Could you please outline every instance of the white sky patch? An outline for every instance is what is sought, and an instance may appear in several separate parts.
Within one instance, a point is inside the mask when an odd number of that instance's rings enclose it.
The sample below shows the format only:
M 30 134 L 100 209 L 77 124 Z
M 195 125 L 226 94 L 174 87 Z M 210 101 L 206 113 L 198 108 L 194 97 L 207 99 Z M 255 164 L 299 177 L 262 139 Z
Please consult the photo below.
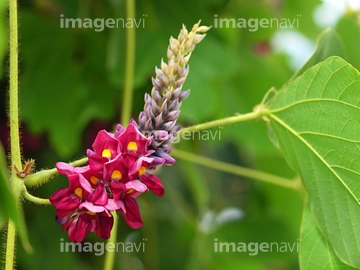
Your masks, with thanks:
M 360 0 L 323 0 L 323 3 L 317 7 L 314 11 L 313 16 L 315 22 L 319 27 L 323 28 L 330 27 L 334 27 L 339 19 L 346 10 L 351 9 L 356 11 L 360 10 Z
M 271 40 L 271 46 L 276 52 L 288 54 L 289 58 L 289 64 L 292 69 L 295 70 L 299 69 L 308 59 L 312 54 L 315 47 L 315 43 L 300 33 L 296 31 L 290 30 L 278 30 Z
M 315 42 L 310 40 L 299 32 L 292 30 L 279 30 L 273 37 L 271 40 L 271 46 L 276 52 L 288 54 L 289 58 L 289 64 L 292 69 L 295 70 L 299 69 L 307 60 L 311 56 L 315 46 Z M 334 27 L 337 23 L 340 17 L 349 9 L 356 11 L 360 11 L 360 0 L 324 0 L 314 11 L 313 18 L 319 29 L 324 29 L 328 27 Z M 299 23 L 301 26 L 301 19 Z

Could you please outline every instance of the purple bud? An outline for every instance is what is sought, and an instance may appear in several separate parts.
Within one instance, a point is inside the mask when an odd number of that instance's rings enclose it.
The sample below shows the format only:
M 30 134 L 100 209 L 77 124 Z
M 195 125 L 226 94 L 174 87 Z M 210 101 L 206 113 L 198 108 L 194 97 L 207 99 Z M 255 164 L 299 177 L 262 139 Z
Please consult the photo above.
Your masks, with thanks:
M 167 131 L 171 131 L 174 126 L 176 122 L 174 121 L 170 121 L 163 124 L 163 129 Z
M 160 129 L 162 125 L 163 120 L 162 117 L 162 112 L 160 112 L 160 113 L 155 119 L 155 127 L 156 129 Z
M 158 79 L 156 78 L 152 78 L 152 83 L 155 89 L 161 93 L 162 92 L 162 88 Z
M 181 88 L 181 87 L 184 83 L 186 79 L 186 77 L 182 77 L 176 81 L 174 85 L 175 88 Z
M 179 98 L 178 96 L 180 102 L 187 98 L 189 96 L 190 92 L 190 90 L 185 90 L 181 92 L 179 96 Z
M 153 88 L 151 94 L 151 95 L 153 99 L 156 103 L 160 103 L 162 100 L 162 98 L 159 91 Z
M 179 125 L 177 125 L 173 127 L 171 131 L 171 133 L 176 133 L 180 131 L 181 130 L 181 126 Z
M 174 110 L 176 111 L 172 111 L 167 114 L 165 118 L 165 121 L 176 121 L 178 119 L 180 112 L 180 110 Z
M 178 110 L 180 108 L 181 102 L 180 103 L 178 99 L 176 99 L 172 101 L 168 107 L 169 111 Z
M 178 98 L 179 95 L 181 91 L 181 88 L 176 88 L 172 93 L 172 95 L 173 99 Z

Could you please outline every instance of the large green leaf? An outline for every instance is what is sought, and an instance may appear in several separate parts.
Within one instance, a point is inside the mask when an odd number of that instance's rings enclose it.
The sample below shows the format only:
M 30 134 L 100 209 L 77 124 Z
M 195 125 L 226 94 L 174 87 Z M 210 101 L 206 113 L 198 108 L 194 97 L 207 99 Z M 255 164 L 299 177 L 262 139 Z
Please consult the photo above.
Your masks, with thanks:
M 13 193 L 10 187 L 9 182 L 10 174 L 9 176 L 6 160 L 5 153 L 2 145 L 0 142 L 0 221 L 10 218 L 15 224 L 19 232 L 19 235 L 22 241 L 23 246 L 25 250 L 29 252 L 32 250 L 28 238 L 27 230 L 24 219 L 21 207 L 19 206 Z M 1 225 L 5 225 L 0 223 L 0 228 L 1 230 Z
M 274 142 L 281 150 L 292 167 L 301 177 L 310 197 L 312 213 L 321 232 L 326 237 L 340 259 L 344 262 L 356 268 L 360 268 L 360 209 L 359 205 L 360 193 L 359 171 L 360 165 L 360 77 L 358 71 L 342 59 L 338 57 L 331 57 L 311 68 L 273 96 L 267 103 L 269 109 L 270 133 Z
M 334 252 L 332 247 L 330 246 L 328 242 L 323 236 L 317 227 L 312 215 L 311 212 L 309 200 L 305 204 L 302 223 L 301 229 L 299 262 L 301 270 L 311 270 L 315 269 L 320 270 L 326 270 L 330 269 L 335 270 L 339 269 L 343 270 L 352 269 L 356 269 L 341 262 Z

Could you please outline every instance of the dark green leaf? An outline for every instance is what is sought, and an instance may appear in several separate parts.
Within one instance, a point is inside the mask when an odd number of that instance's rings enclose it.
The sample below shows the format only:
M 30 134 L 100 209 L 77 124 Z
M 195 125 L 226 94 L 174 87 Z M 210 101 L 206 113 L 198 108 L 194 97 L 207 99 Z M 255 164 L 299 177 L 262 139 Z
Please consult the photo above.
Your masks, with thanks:
M 320 230 L 334 249 L 338 257 L 344 262 L 356 268 L 360 268 L 360 209 L 359 205 L 360 193 L 359 173 L 360 163 L 359 155 L 360 143 L 360 124 L 359 120 L 360 112 L 360 77 L 358 71 L 342 59 L 338 57 L 332 57 L 313 67 L 278 92 L 268 105 L 269 111 L 270 130 L 277 139 L 277 143 L 290 165 L 301 177 L 308 192 L 311 203 L 311 210 Z

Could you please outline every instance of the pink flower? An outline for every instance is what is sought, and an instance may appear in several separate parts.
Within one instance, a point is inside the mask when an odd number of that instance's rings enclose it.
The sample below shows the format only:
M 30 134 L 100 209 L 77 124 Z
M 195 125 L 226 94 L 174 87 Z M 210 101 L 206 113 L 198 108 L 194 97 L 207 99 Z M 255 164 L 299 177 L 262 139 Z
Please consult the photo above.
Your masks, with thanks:
M 96 232 L 98 236 L 105 239 L 109 238 L 113 222 L 113 217 L 110 211 L 116 211 L 122 215 L 129 226 L 136 229 L 143 225 L 138 205 L 135 199 L 145 191 L 150 190 L 161 197 L 164 193 L 164 188 L 159 178 L 147 171 L 163 163 L 162 160 L 149 156 L 155 152 L 147 149 L 153 138 L 148 138 L 139 132 L 136 124 L 133 120 L 125 129 L 119 124 L 115 135 L 102 129 L 97 135 L 91 149 L 87 150 L 88 165 L 74 168 L 71 164 L 60 162 L 56 164 L 58 172 L 66 176 L 69 182 L 69 187 L 60 189 L 50 197 L 50 201 L 57 211 L 57 221 L 62 225 L 62 230 L 68 230 L 69 239 L 74 242 L 81 242 L 89 232 Z
M 69 184 L 69 188 L 63 188 L 54 193 L 50 198 L 50 201 L 55 207 L 58 212 L 56 218 L 59 223 L 63 225 L 62 230 L 68 230 L 68 235 L 71 241 L 76 242 L 81 242 L 88 233 L 92 231 L 97 233 L 98 236 L 104 238 L 109 238 L 113 222 L 113 218 L 106 206 L 111 205 L 113 201 L 106 200 L 105 206 L 100 206 L 86 200 L 92 200 L 96 202 L 98 198 L 94 197 L 95 191 L 94 193 L 89 182 L 80 174 L 72 174 L 68 176 Z M 112 208 L 120 209 L 124 205 L 122 204 Z

